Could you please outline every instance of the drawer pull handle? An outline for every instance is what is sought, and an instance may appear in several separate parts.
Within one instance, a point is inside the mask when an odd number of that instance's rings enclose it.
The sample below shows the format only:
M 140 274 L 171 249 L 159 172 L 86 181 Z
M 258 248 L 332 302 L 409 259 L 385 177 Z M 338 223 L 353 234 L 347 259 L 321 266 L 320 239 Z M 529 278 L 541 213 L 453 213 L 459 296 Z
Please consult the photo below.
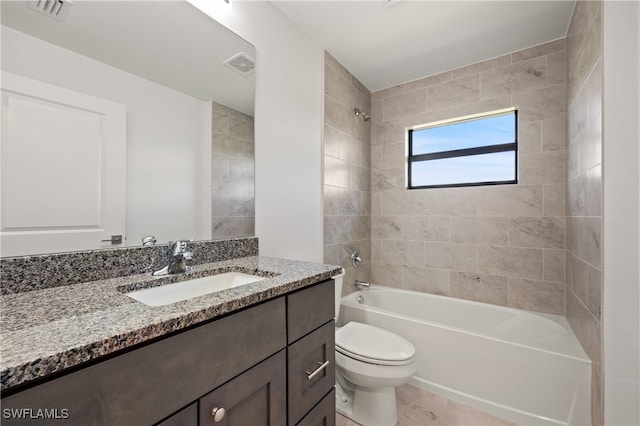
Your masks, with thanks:
M 224 408 L 222 408 L 214 407 L 211 413 L 214 418 L 214 422 L 220 422 L 225 416 L 226 412 Z
M 306 375 L 308 380 L 312 380 L 312 379 L 329 365 L 329 360 L 328 360 L 323 363 L 319 362 L 316 363 L 320 366 L 312 372 L 306 371 L 305 372 Z

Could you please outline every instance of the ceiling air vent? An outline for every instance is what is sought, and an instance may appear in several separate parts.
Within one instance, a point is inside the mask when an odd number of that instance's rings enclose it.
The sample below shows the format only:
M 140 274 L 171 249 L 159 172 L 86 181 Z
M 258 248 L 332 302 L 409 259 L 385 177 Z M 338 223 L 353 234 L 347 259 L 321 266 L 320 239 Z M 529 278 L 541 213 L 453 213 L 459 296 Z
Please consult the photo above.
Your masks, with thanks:
M 67 15 L 72 5 L 72 0 L 33 0 L 26 3 L 28 7 L 43 14 L 59 21 L 63 21 Z
M 235 70 L 243 75 L 247 75 L 254 71 L 255 65 L 255 61 L 244 53 L 241 52 L 224 61 L 225 65 Z

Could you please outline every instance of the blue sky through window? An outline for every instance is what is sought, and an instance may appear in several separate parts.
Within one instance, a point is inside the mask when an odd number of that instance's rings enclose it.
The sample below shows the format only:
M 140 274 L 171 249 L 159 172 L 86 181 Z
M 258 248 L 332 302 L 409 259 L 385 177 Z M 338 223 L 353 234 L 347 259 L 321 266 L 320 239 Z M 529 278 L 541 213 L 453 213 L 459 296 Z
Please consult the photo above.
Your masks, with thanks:
M 417 155 L 445 151 L 508 143 L 515 143 L 515 113 L 478 119 L 417 130 L 413 130 L 413 155 Z
M 515 145 L 504 152 L 482 152 L 482 147 L 517 143 L 516 126 L 516 111 L 502 114 L 430 127 L 413 131 L 411 137 L 412 148 L 411 152 L 413 156 L 459 150 L 480 148 L 480 152 L 474 152 L 461 156 L 457 153 L 443 158 L 424 158 L 416 159 L 411 162 L 411 187 L 492 183 L 512 183 L 517 181 L 516 170 L 517 153 Z

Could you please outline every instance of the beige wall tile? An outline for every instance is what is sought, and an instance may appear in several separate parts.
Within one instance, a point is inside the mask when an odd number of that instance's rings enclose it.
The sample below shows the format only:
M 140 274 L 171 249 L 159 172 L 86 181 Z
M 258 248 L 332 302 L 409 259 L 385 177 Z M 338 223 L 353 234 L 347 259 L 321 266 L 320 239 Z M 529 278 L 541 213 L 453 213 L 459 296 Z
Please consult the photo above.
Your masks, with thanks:
M 397 95 L 403 93 L 405 90 L 405 85 L 403 84 L 394 86 L 378 91 L 371 94 L 371 101 L 373 102 L 382 100 L 388 97 Z
M 591 216 L 602 216 L 602 177 L 601 166 L 599 165 L 589 170 L 586 175 L 586 215 Z
M 380 262 L 375 262 L 371 268 L 371 281 L 375 284 L 388 286 L 396 288 L 401 288 L 401 281 L 403 266 L 401 265 L 392 265 Z
M 324 125 L 323 146 L 324 150 L 324 154 L 337 158 L 339 158 L 339 143 L 340 133 L 334 128 L 328 125 Z
M 508 245 L 508 218 L 504 217 L 451 217 L 451 242 L 458 243 L 475 243 L 489 245 Z
M 404 188 L 405 184 L 405 172 L 404 168 L 398 168 L 390 169 L 384 168 L 386 169 L 371 169 L 371 190 L 374 191 L 400 190 Z
M 514 93 L 545 87 L 547 84 L 547 60 L 546 56 L 540 56 L 528 60 L 522 61 L 502 67 L 492 69 L 485 71 L 480 74 L 480 84 L 481 88 L 480 97 L 484 99 L 494 98 Z
M 564 284 L 555 282 L 532 280 L 516 278 L 509 278 L 509 299 L 508 306 L 520 309 L 524 309 L 559 315 L 564 315 Z
M 566 315 L 568 320 L 586 352 L 593 364 L 593 367 L 600 371 L 602 358 L 601 347 L 601 325 L 590 313 L 584 305 L 580 302 L 572 291 L 567 291 L 567 310 Z
M 351 216 L 351 231 L 349 239 L 351 241 L 360 240 L 364 240 L 370 238 L 371 233 L 370 228 L 370 216 Z
M 346 161 L 340 160 L 330 156 L 324 156 L 324 184 L 334 186 L 345 188 L 349 187 L 349 165 Z
M 604 413 L 604 406 L 603 393 L 604 389 L 600 372 L 597 368 L 591 368 L 591 412 L 592 426 L 605 426 Z
M 543 210 L 542 187 L 538 185 L 522 185 L 508 185 L 478 188 L 478 215 L 489 216 L 542 216 Z
M 502 97 L 457 105 L 444 111 L 448 111 L 448 117 L 443 118 L 452 118 L 488 112 L 512 107 L 514 104 L 511 99 L 511 95 L 507 95 Z
M 324 219 L 324 243 L 329 245 L 343 243 L 349 241 L 351 236 L 351 221 L 349 216 L 326 216 Z
M 383 117 L 385 121 L 392 120 L 410 115 L 414 115 L 426 112 L 427 108 L 427 93 L 425 89 L 419 89 L 409 92 L 407 92 L 385 98 L 383 102 Z
M 371 171 L 370 167 L 366 166 L 362 166 L 350 164 L 349 169 L 349 188 L 352 189 L 362 191 L 370 191 L 372 186 L 371 181 Z
M 564 38 L 556 40 L 550 42 L 519 51 L 512 54 L 512 62 L 516 63 L 517 62 L 544 55 L 550 54 L 556 52 L 565 50 L 565 39 Z
M 382 239 L 389 240 L 393 239 L 398 240 L 403 240 L 403 221 L 401 217 L 391 216 L 373 216 L 371 220 L 372 223 L 371 234 L 372 239 Z
M 541 139 L 542 140 L 542 121 L 530 121 L 526 122 L 520 123 L 518 127 L 519 132 L 518 143 L 518 151 L 521 153 L 540 152 L 542 149 Z
M 535 279 L 541 279 L 543 274 L 543 250 L 535 248 L 523 248 L 492 246 L 478 246 L 478 272 L 486 274 Z
M 549 118 L 555 118 L 564 116 L 565 112 L 565 93 L 564 84 L 560 84 L 552 86 L 513 94 L 512 99 L 514 104 L 519 106 L 519 119 L 526 121 L 530 121 L 541 120 Z
M 453 297 L 485 303 L 506 306 L 508 299 L 508 277 L 490 275 L 473 273 L 455 272 L 451 272 L 451 296 Z
M 562 183 L 566 181 L 566 151 L 551 151 L 539 153 L 524 153 L 520 154 L 519 174 L 520 176 L 519 182 L 523 184 L 541 184 Z
M 561 50 L 547 55 L 547 84 L 551 85 L 556 84 L 564 83 L 566 80 L 566 50 Z
M 449 270 L 423 267 L 402 266 L 402 277 L 401 286 L 403 289 L 441 295 L 450 296 L 450 275 Z
M 448 242 L 450 230 L 449 229 L 450 218 L 441 216 L 407 216 L 402 218 L 403 226 L 403 238 L 406 240 L 428 241 L 443 242 Z
M 477 101 L 480 99 L 479 78 L 478 74 L 460 78 L 436 85 L 427 87 L 427 109 L 434 110 L 452 107 L 453 106 Z
M 547 151 L 566 150 L 566 118 L 550 118 L 542 121 L 542 137 L 541 139 L 542 151 Z
M 405 139 L 405 130 L 406 126 L 400 121 L 387 121 L 380 123 L 372 123 L 372 128 L 371 145 L 373 146 L 404 143 Z
M 382 240 L 381 245 L 381 260 L 383 263 L 395 265 L 418 266 L 424 266 L 424 261 L 425 247 L 423 242 L 407 241 Z
M 405 143 L 399 143 L 397 144 L 385 145 L 381 147 L 382 151 L 382 166 L 379 168 L 399 168 L 403 170 L 403 174 L 404 176 L 405 160 Z
M 597 114 L 587 125 L 580 140 L 580 148 L 579 171 L 581 175 L 590 169 L 600 164 L 602 160 L 602 122 L 601 115 Z
M 565 283 L 565 249 L 543 249 L 543 278 L 545 281 L 549 281 L 561 283 Z M 563 298 L 563 307 L 564 305 L 564 296 Z
M 449 295 L 452 274 L 456 274 L 457 294 L 451 286 L 451 295 L 508 304 L 505 288 L 510 277 L 545 283 L 520 292 L 518 303 L 533 307 L 540 303 L 543 294 L 554 295 L 551 306 L 564 306 L 564 294 L 539 289 L 553 289 L 564 284 L 564 218 L 567 208 L 567 154 L 564 58 L 566 59 L 565 40 L 559 40 L 516 53 L 410 82 L 372 94 L 372 110 L 378 109 L 371 125 L 371 212 L 376 215 L 371 222 L 372 275 L 388 281 L 402 271 L 401 287 Z M 485 187 L 411 190 L 404 190 L 406 129 L 440 120 L 515 106 L 519 106 L 520 184 Z M 486 286 L 486 292 L 472 293 L 480 286 L 468 287 L 473 274 L 498 277 L 502 285 Z M 576 171 L 579 167 L 580 149 L 575 149 Z M 422 249 L 424 256 L 421 262 L 414 255 Z M 411 247 L 400 243 L 406 242 L 419 244 Z M 511 239 L 509 233 L 510 218 L 513 229 Z M 398 241 L 400 234 L 408 241 Z M 508 247 L 516 244 L 527 247 Z
M 446 71 L 441 73 L 434 75 L 422 78 L 409 82 L 405 83 L 406 91 L 416 90 L 417 89 L 445 82 L 452 79 L 452 71 Z
M 601 254 L 601 233 L 602 221 L 601 217 L 568 217 L 566 230 L 567 234 L 566 244 L 569 251 L 573 254 L 600 269 L 602 263 Z
M 565 236 L 565 221 L 563 217 L 547 217 L 537 218 L 520 217 L 509 219 L 509 245 L 515 247 L 559 248 L 564 248 Z
M 543 185 L 543 212 L 544 216 L 565 216 L 566 210 L 566 184 L 562 183 L 554 184 Z
M 461 78 L 459 77 L 475 74 L 490 69 L 500 67 L 507 65 L 511 63 L 511 55 L 507 54 L 499 57 L 476 63 L 456 69 L 452 71 L 452 77 L 455 78 Z
M 424 263 L 427 267 L 447 269 L 455 271 L 475 272 L 477 267 L 476 252 L 476 246 L 468 244 L 458 244 L 446 243 L 428 242 L 424 244 Z

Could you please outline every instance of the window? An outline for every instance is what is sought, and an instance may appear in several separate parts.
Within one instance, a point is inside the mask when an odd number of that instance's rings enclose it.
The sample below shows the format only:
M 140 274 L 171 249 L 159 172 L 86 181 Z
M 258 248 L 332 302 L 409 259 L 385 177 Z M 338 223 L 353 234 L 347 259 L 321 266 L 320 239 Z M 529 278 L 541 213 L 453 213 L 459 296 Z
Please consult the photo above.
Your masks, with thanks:
M 437 122 L 408 130 L 408 189 L 422 188 L 509 184 L 517 184 L 517 110 L 513 108 L 484 114 Z

